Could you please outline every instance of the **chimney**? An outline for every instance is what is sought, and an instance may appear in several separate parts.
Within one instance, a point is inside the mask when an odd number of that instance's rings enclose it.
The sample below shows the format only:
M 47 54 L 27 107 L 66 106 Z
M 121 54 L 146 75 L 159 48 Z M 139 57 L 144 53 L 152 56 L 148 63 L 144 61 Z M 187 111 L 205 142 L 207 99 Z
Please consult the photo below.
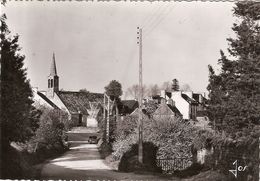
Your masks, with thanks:
M 38 91 L 38 87 L 32 87 L 32 91 L 37 93 Z
M 166 91 L 165 90 L 161 90 L 161 96 L 162 98 L 166 98 Z
M 165 98 L 161 98 L 161 104 L 166 104 L 166 99 Z
M 169 98 L 171 99 L 168 99 L 168 104 L 172 106 L 175 106 L 175 101 L 174 103 L 173 99 Z

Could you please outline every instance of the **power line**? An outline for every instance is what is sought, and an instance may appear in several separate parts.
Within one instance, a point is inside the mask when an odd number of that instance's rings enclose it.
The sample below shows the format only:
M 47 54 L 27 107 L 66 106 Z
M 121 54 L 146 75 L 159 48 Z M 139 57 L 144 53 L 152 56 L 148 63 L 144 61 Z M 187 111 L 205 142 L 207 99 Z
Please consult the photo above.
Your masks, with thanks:
M 141 23 L 143 29 L 149 29 L 145 26 L 149 26 L 153 20 L 153 19 L 157 17 L 156 13 L 157 14 L 159 14 L 160 10 L 163 8 L 164 4 L 165 3 L 158 5 L 156 10 L 154 7 L 152 14 L 151 12 L 151 15 L 147 15 L 143 22 L 144 23 Z
M 162 5 L 160 9 L 157 14 L 158 15 L 154 15 L 154 17 L 146 29 L 145 27 L 144 30 L 146 32 L 150 31 L 151 27 L 153 27 L 156 22 L 165 14 L 165 11 L 167 11 L 168 6 L 166 5 L 163 6 Z
M 173 10 L 174 6 L 172 6 L 169 8 L 168 9 L 164 15 L 165 16 L 161 16 L 159 20 L 158 18 L 158 21 L 155 23 L 153 25 L 149 31 L 147 31 L 144 37 L 144 39 L 148 37 L 155 28 L 168 16 L 172 10 Z

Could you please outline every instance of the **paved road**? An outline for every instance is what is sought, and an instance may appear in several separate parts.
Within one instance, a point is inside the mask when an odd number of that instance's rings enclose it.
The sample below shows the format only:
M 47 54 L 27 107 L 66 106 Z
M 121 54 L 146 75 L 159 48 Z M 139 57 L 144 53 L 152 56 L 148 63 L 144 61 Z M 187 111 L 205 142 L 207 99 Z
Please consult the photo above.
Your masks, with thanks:
M 70 179 L 75 180 L 75 179 L 80 180 L 143 180 L 168 180 L 170 179 L 160 177 L 153 175 L 139 175 L 132 173 L 124 173 L 115 171 L 106 165 L 100 157 L 98 150 L 96 145 L 92 144 L 82 144 L 78 143 L 70 148 L 70 150 L 63 155 L 55 159 L 51 160 L 43 166 L 41 173 L 41 179 L 66 179 L 66 180 Z

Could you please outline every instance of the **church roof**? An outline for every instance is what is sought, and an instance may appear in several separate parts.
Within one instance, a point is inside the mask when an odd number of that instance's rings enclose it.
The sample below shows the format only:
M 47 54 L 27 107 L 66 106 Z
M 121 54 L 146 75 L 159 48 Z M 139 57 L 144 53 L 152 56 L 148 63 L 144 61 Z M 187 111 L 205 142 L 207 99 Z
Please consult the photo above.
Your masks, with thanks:
M 104 95 L 101 93 L 80 92 L 64 91 L 59 91 L 57 94 L 70 113 L 78 113 L 79 111 L 83 114 L 87 115 L 89 114 L 88 111 L 89 110 L 92 108 L 93 104 L 93 102 L 102 104 Z
M 55 59 L 55 55 L 53 52 L 53 56 L 50 70 L 50 75 L 52 76 L 56 76 L 57 74 L 56 64 Z
M 47 102 L 45 103 L 47 103 L 52 107 L 55 109 L 60 109 L 50 100 L 42 93 L 38 91 L 37 90 L 37 94 L 45 101 Z

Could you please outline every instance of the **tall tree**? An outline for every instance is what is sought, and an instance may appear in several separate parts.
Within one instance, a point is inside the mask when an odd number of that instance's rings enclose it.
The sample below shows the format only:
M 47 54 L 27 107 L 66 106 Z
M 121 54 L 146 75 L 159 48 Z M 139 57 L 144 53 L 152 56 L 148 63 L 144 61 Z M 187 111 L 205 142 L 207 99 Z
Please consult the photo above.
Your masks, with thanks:
M 112 100 L 119 99 L 122 94 L 122 88 L 121 84 L 117 81 L 116 80 L 112 80 L 105 88 L 105 91 L 108 96 L 110 96 Z
M 165 90 L 169 92 L 171 91 L 171 82 L 169 81 L 167 81 L 163 83 L 161 87 L 162 90 Z
M 172 91 L 179 91 L 179 81 L 177 79 L 173 79 L 172 82 Z
M 180 88 L 181 91 L 191 91 L 192 90 L 190 86 L 188 85 L 190 84 L 183 84 Z
M 127 89 L 127 93 L 133 97 L 133 98 L 137 100 L 138 98 L 138 86 L 139 85 L 135 84 L 133 85 Z
M 219 51 L 221 56 L 218 62 L 221 67 L 221 72 L 218 74 L 215 73 L 213 68 L 209 65 L 209 83 L 208 87 L 209 93 L 209 106 L 208 110 L 210 119 L 218 130 L 222 130 L 231 133 L 239 132 L 244 129 L 252 128 L 254 125 L 259 124 L 260 110 L 260 30 L 259 22 L 260 18 L 260 2 L 237 2 L 233 14 L 241 20 L 239 24 L 234 24 L 232 29 L 236 33 L 237 37 L 235 38 L 228 38 L 229 46 L 228 51 L 231 58 L 228 58 L 223 51 Z
M 155 96 L 159 94 L 160 94 L 160 90 L 158 85 L 156 84 L 152 85 L 150 85 L 148 89 L 148 95 L 151 96 Z
M 33 108 L 32 103 L 32 93 L 28 78 L 27 77 L 26 70 L 24 67 L 24 62 L 25 56 L 20 54 L 21 49 L 18 44 L 18 35 L 12 36 L 11 35 L 6 24 L 6 16 L 2 14 L 1 19 L 2 26 L 1 27 L 1 82 L 1 106 L 2 104 L 1 125 L 2 149 L 7 149 L 11 141 L 19 142 L 23 142 L 29 139 L 34 133 L 38 126 L 37 122 L 39 117 L 38 111 Z
M 132 85 L 132 86 L 128 88 L 126 92 L 135 99 L 137 100 L 138 99 L 139 91 L 139 85 L 137 84 L 136 84 Z M 146 97 L 148 94 L 148 90 L 146 86 L 147 85 L 143 85 L 142 90 L 143 97 Z

